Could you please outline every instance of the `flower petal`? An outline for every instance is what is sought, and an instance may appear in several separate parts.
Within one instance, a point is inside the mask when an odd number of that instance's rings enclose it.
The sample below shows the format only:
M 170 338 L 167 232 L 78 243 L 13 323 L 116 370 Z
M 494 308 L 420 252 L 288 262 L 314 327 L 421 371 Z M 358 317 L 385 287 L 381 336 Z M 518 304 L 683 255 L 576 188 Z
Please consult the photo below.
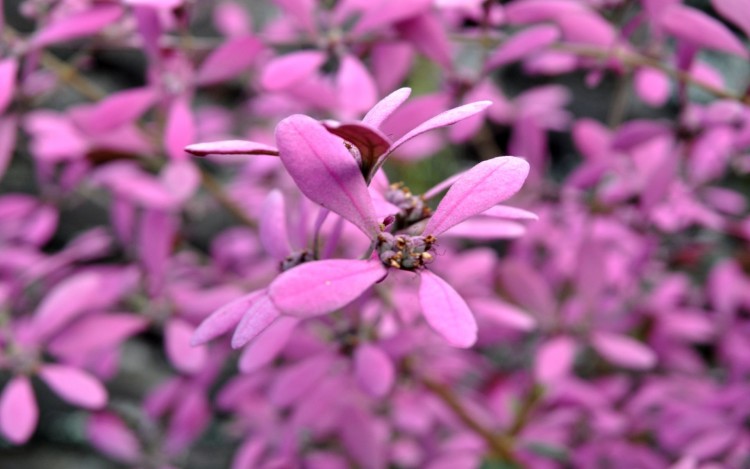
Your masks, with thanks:
M 45 381 L 54 392 L 64 400 L 74 405 L 90 409 L 97 409 L 102 407 L 107 404 L 108 395 L 105 388 L 98 379 L 86 372 L 70 366 L 49 364 L 41 367 L 39 374 L 40 378 Z
M 243 316 L 232 338 L 231 344 L 232 348 L 240 348 L 266 329 L 273 322 L 281 315 L 269 297 L 264 295 L 259 298 Z
M 183 320 L 177 318 L 173 318 L 166 323 L 165 330 L 165 350 L 170 362 L 178 371 L 189 374 L 198 372 L 204 365 L 208 358 L 207 349 L 204 347 L 191 347 L 190 342 L 195 330 L 193 326 Z
M 407 100 L 411 93 L 411 88 L 405 87 L 393 92 L 374 105 L 367 113 L 362 120 L 362 123 L 374 128 L 378 128 L 397 108 Z
M 316 355 L 288 367 L 276 375 L 276 379 L 272 384 L 268 394 L 271 401 L 275 405 L 283 407 L 293 403 L 307 394 L 329 371 L 334 361 L 330 355 Z
M 487 70 L 491 70 L 506 64 L 528 57 L 532 54 L 556 42 L 560 37 L 560 32 L 557 27 L 550 25 L 541 25 L 529 28 L 517 33 L 508 39 L 499 47 L 495 50 L 487 61 L 485 68 Z
M 302 51 L 288 54 L 274 59 L 267 63 L 263 69 L 260 79 L 261 86 L 268 91 L 277 91 L 286 89 L 294 85 L 298 82 L 314 74 L 317 70 L 325 61 L 325 55 L 317 51 Z
M 137 438 L 133 432 L 125 423 L 122 419 L 115 414 L 110 412 L 99 412 L 92 415 L 88 421 L 86 428 L 87 438 L 94 447 L 109 457 L 119 461 L 132 464 L 136 464 L 140 455 L 140 445 Z
M 381 263 L 361 260 L 333 259 L 306 263 L 292 269 L 279 276 L 269 287 L 269 294 L 274 303 L 282 313 L 300 317 L 311 317 L 328 313 L 345 306 L 354 300 L 386 275 L 387 271 Z
M 28 441 L 37 425 L 38 419 L 38 408 L 29 378 L 25 376 L 17 376 L 7 384 L 0 399 L 0 431 L 9 441 L 15 444 L 22 444 Z
M 70 277 L 56 285 L 44 299 L 35 311 L 33 321 L 39 339 L 45 338 L 53 334 L 61 327 L 91 307 L 102 284 L 102 280 L 99 275 L 89 272 L 85 272 Z
M 299 323 L 299 319 L 288 316 L 279 317 L 251 341 L 243 351 L 239 361 L 239 369 L 244 373 L 250 373 L 273 361 L 284 348 L 287 344 L 294 330 Z
M 456 347 L 465 348 L 471 347 L 477 340 L 477 325 L 474 317 L 468 306 L 461 296 L 443 279 L 428 271 L 424 271 L 421 275 L 421 282 L 419 290 L 419 298 L 423 314 L 429 325 L 452 345 Z
M 259 238 L 263 246 L 273 258 L 280 261 L 286 258 L 291 252 L 287 228 L 285 204 L 283 194 L 278 189 L 274 189 L 269 194 L 264 202 L 262 207 L 259 225 Z
M 659 23 L 668 33 L 677 38 L 690 43 L 698 47 L 712 49 L 735 54 L 744 58 L 748 58 L 748 52 L 740 40 L 724 25 L 718 20 L 697 9 L 675 3 L 664 9 L 659 18 Z M 743 8 L 747 10 L 747 5 Z
M 94 7 L 87 11 L 71 15 L 53 23 L 41 29 L 30 42 L 30 46 L 34 48 L 40 48 L 52 44 L 95 34 L 119 18 L 123 11 L 122 6 L 111 4 L 109 5 L 99 5 Z
M 265 290 L 259 290 L 241 297 L 222 307 L 213 313 L 202 322 L 194 332 L 191 342 L 193 346 L 201 345 L 225 333 L 237 325 L 255 301 L 265 294 Z
M 229 40 L 217 48 L 205 59 L 197 73 L 196 83 L 203 86 L 220 82 L 231 79 L 238 75 L 250 66 L 255 60 L 262 49 L 263 45 L 257 38 L 250 36 L 243 36 L 229 39 Z
M 525 160 L 515 157 L 498 157 L 480 163 L 462 175 L 451 187 L 448 192 L 442 200 L 425 228 L 424 233 L 436 235 L 472 216 L 482 212 L 510 197 L 520 189 L 528 174 L 529 166 Z
M 379 398 L 385 396 L 390 390 L 394 383 L 395 377 L 395 371 L 393 363 L 389 356 L 378 346 L 370 344 L 364 344 L 356 348 L 354 356 L 354 370 L 356 379 L 362 388 L 368 393 L 374 397 Z
M 358 164 L 339 138 L 332 135 L 317 121 L 305 115 L 295 115 L 282 120 L 276 128 L 276 138 L 283 164 L 303 194 L 311 200 L 336 213 L 354 224 L 371 238 L 377 234 L 378 226 L 373 205 L 365 181 Z
M 2 115 L 10 103 L 15 97 L 16 77 L 18 70 L 18 62 L 16 58 L 6 58 L 0 62 L 0 115 Z
M 546 385 L 552 384 L 567 376 L 570 372 L 573 365 L 578 344 L 574 339 L 566 336 L 561 336 L 550 339 L 541 345 L 536 355 L 534 370 L 534 374 L 537 381 Z
M 339 110 L 347 117 L 354 118 L 373 106 L 377 99 L 377 91 L 375 83 L 369 72 L 359 59 L 352 55 L 347 55 L 343 57 L 336 79 L 337 94 L 339 101 Z
M 627 368 L 643 370 L 652 368 L 657 363 L 657 358 L 654 352 L 646 345 L 632 338 L 622 335 L 604 332 L 597 332 L 592 337 L 592 345 L 603 357 L 613 363 Z
M 199 143 L 189 145 L 185 147 L 185 151 L 196 156 L 206 156 L 212 154 L 235 155 L 263 155 L 278 156 L 279 152 L 275 147 L 257 142 L 240 140 L 229 140 L 222 141 Z

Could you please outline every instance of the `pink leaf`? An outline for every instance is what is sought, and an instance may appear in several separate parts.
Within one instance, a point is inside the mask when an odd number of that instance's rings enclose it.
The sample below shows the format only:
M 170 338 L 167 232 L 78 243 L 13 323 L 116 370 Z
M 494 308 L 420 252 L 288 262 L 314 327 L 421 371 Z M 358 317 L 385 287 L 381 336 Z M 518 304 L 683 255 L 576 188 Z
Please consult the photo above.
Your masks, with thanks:
M 282 120 L 276 128 L 276 138 L 283 164 L 303 194 L 311 200 L 336 213 L 354 224 L 371 238 L 377 233 L 378 228 L 373 204 L 369 194 L 365 180 L 355 159 L 340 139 L 330 134 L 320 123 L 309 117 L 302 115 L 295 115 Z
M 87 437 L 91 444 L 107 456 L 119 461 L 132 464 L 136 464 L 140 456 L 140 445 L 136 436 L 118 416 L 109 412 L 100 412 L 92 415 L 89 419 L 86 428 Z
M 485 69 L 490 70 L 526 58 L 534 53 L 539 51 L 558 41 L 560 37 L 560 32 L 557 27 L 550 25 L 541 25 L 529 28 L 517 33 L 505 41 L 495 50 L 487 61 Z
M 357 381 L 364 390 L 374 397 L 379 398 L 383 397 L 389 392 L 395 381 L 395 371 L 393 363 L 388 355 L 380 348 L 371 344 L 364 344 L 357 347 L 354 356 L 354 370 Z
M 278 151 L 275 147 L 257 142 L 238 140 L 230 140 L 226 141 L 222 141 L 199 143 L 189 145 L 185 147 L 185 151 L 196 156 L 206 156 L 212 154 L 235 155 L 263 155 L 278 156 Z
M 56 332 L 60 328 L 91 307 L 101 287 L 101 279 L 98 274 L 86 272 L 72 276 L 57 284 L 47 295 L 35 311 L 33 320 L 39 339 L 48 337 Z
M 29 378 L 25 376 L 18 376 L 11 379 L 6 386 L 0 399 L 0 430 L 9 441 L 15 444 L 22 444 L 28 441 L 37 425 L 38 419 L 38 408 Z
M 178 97 L 172 104 L 169 109 L 165 130 L 164 143 L 167 154 L 171 159 L 177 160 L 185 158 L 185 147 L 195 140 L 195 123 L 187 99 L 183 97 Z
M 520 189 L 528 174 L 529 166 L 525 160 L 515 157 L 497 157 L 478 164 L 473 168 L 462 175 L 451 187 L 428 222 L 423 233 L 437 235 L 468 218 L 484 211 L 510 197 Z
M 339 107 L 345 116 L 354 118 L 374 105 L 377 99 L 377 91 L 376 86 L 369 72 L 359 59 L 352 55 L 346 55 L 342 60 L 336 79 L 337 94 L 339 99 Z
M 280 313 L 271 301 L 269 297 L 264 295 L 258 298 L 242 318 L 233 335 L 231 343 L 232 348 L 240 348 L 265 330 L 270 324 L 280 316 Z
M 357 298 L 374 284 L 385 276 L 387 272 L 385 268 L 380 262 L 357 260 L 334 259 L 306 263 L 285 272 L 272 283 L 269 289 L 269 294 L 274 303 L 282 313 L 300 317 L 310 317 L 329 313 L 345 306 Z
M 203 344 L 225 333 L 236 326 L 244 315 L 258 298 L 265 294 L 265 290 L 258 290 L 235 300 L 217 310 L 204 320 L 195 331 L 192 338 L 191 344 L 195 346 Z
M 430 130 L 450 125 L 479 113 L 483 111 L 492 104 L 490 101 L 479 101 L 454 108 L 439 114 L 429 119 L 408 132 L 396 141 L 388 151 L 388 155 L 401 145 L 417 136 Z
M 748 8 L 747 0 L 711 0 L 712 5 L 715 10 L 727 20 L 735 24 L 744 32 L 745 36 L 750 37 L 750 8 Z
M 39 377 L 46 382 L 53 391 L 64 400 L 74 405 L 90 409 L 97 409 L 102 407 L 107 404 L 108 395 L 106 390 L 99 380 L 88 373 L 77 368 L 63 365 L 58 365 L 48 364 L 41 367 L 39 371 Z
M 291 253 L 291 249 L 287 230 L 286 213 L 284 197 L 280 190 L 274 189 L 269 194 L 264 202 L 261 212 L 259 227 L 259 237 L 262 244 L 268 253 L 278 261 L 282 261 Z
M 54 43 L 66 41 L 99 33 L 104 28 L 118 19 L 121 15 L 123 11 L 121 6 L 112 4 L 108 5 L 99 5 L 92 8 L 90 10 L 75 14 L 57 21 L 46 27 L 41 29 L 30 42 L 30 46 L 34 48 L 40 48 Z
M 318 69 L 322 66 L 325 60 L 325 55 L 317 51 L 302 51 L 288 54 L 274 59 L 267 64 L 263 69 L 260 79 L 261 86 L 268 91 L 280 91 L 288 88 L 316 73 Z
M 249 343 L 240 357 L 239 364 L 239 369 L 244 373 L 250 373 L 264 366 L 274 360 L 287 344 L 294 330 L 300 321 L 296 318 L 285 316 L 279 317 Z
M 719 21 L 696 9 L 678 4 L 665 8 L 659 19 L 660 24 L 668 33 L 677 38 L 699 47 L 717 50 L 734 54 L 744 58 L 748 58 L 748 52 L 740 40 L 726 27 Z
M 251 36 L 233 37 L 214 50 L 204 61 L 198 71 L 196 79 L 197 84 L 202 86 L 214 84 L 234 78 L 252 65 L 259 53 L 263 49 L 263 44 L 256 38 Z
M 195 330 L 189 323 L 177 318 L 172 318 L 167 323 L 165 327 L 165 349 L 170 362 L 178 371 L 189 374 L 198 372 L 204 365 L 208 358 L 206 347 L 191 347 L 191 339 Z
M 622 335 L 604 332 L 597 332 L 592 337 L 592 345 L 604 358 L 615 364 L 628 368 L 643 370 L 653 368 L 657 362 L 657 358 L 653 351 L 646 345 L 632 338 Z
M 15 96 L 16 78 L 18 67 L 18 61 L 14 58 L 6 58 L 0 62 L 0 115 L 2 115 Z
M 550 385 L 568 376 L 572 368 L 574 362 L 576 350 L 578 345 L 574 339 L 566 336 L 560 336 L 548 340 L 540 346 L 537 352 L 534 369 L 534 374 L 537 381 L 542 384 Z
M 429 325 L 453 346 L 463 348 L 471 347 L 477 340 L 477 324 L 468 306 L 461 296 L 446 282 L 436 275 L 428 271 L 424 271 L 421 275 L 421 283 L 419 289 L 419 301 L 421 305 L 423 314 Z
M 374 128 L 378 128 L 387 118 L 407 100 L 411 93 L 411 88 L 400 88 L 387 96 L 375 104 L 367 113 L 362 120 L 362 123 Z
M 17 135 L 17 122 L 14 116 L 4 116 L 0 118 L 0 179 L 2 179 L 12 159 Z

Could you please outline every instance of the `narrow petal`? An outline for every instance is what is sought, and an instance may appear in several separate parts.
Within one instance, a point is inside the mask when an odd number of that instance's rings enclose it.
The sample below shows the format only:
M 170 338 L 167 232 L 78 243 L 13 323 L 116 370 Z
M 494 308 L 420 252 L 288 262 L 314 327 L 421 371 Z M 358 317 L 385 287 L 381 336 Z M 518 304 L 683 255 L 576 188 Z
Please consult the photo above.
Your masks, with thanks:
M 514 35 L 508 39 L 499 47 L 495 50 L 487 61 L 485 69 L 490 70 L 528 57 L 535 52 L 539 51 L 556 42 L 560 37 L 560 32 L 557 27 L 550 25 L 541 25 L 526 29 Z
M 148 324 L 147 319 L 135 315 L 121 313 L 123 314 L 103 314 L 87 315 L 66 328 L 49 343 L 47 347 L 50 352 L 57 356 L 73 357 L 83 355 L 93 355 L 118 346 L 129 337 L 145 329 Z
M 138 439 L 131 429 L 127 426 L 123 420 L 114 413 L 106 412 L 99 412 L 92 415 L 89 419 L 86 428 L 86 435 L 90 443 L 107 456 L 119 461 L 132 464 L 137 463 L 140 455 L 140 445 Z
M 131 124 L 150 108 L 158 98 L 158 94 L 154 89 L 146 87 L 129 89 L 112 94 L 95 104 L 87 106 L 80 106 L 71 112 L 71 116 L 78 126 L 90 134 L 94 134 L 113 130 L 127 124 Z
M 4 390 L 0 399 L 0 431 L 9 441 L 15 444 L 22 444 L 29 440 L 37 425 L 38 419 L 38 409 L 30 379 L 25 376 L 17 376 L 9 381 Z
M 87 11 L 69 16 L 55 22 L 48 26 L 41 29 L 30 42 L 31 47 L 38 48 L 44 47 L 51 44 L 70 40 L 99 33 L 103 28 L 112 23 L 120 17 L 123 11 L 122 6 L 110 4 L 111 5 L 101 5 L 94 7 Z
M 657 358 L 654 352 L 646 345 L 632 338 L 622 335 L 603 332 L 597 332 L 592 338 L 592 345 L 603 357 L 615 364 L 628 368 L 643 370 L 653 368 L 657 362 Z
M 540 218 L 534 213 L 520 208 L 502 205 L 496 205 L 481 213 L 484 216 L 496 218 L 513 220 L 536 221 Z
M 405 134 L 392 145 L 388 152 L 390 154 L 401 145 L 407 141 L 412 139 L 417 136 L 430 130 L 450 125 L 479 113 L 483 111 L 492 104 L 490 101 L 480 101 L 454 108 L 439 114 L 433 118 L 429 119 Z
M 377 128 L 397 109 L 407 100 L 411 93 L 411 88 L 405 87 L 406 88 L 401 88 L 393 92 L 374 105 L 361 121 L 370 127 Z
M 748 51 L 739 39 L 724 25 L 718 20 L 697 9 L 682 5 L 676 4 L 665 8 L 659 19 L 660 26 L 673 36 L 677 38 L 690 43 L 698 47 L 712 49 L 735 54 L 744 58 L 748 58 Z M 747 10 L 747 4 L 743 9 Z
M 515 194 L 521 187 L 528 174 L 529 166 L 525 160 L 515 157 L 498 157 L 480 163 L 460 177 L 451 187 L 448 192 L 442 200 L 425 228 L 424 233 L 436 235 L 472 216 L 481 213 Z
M 365 344 L 357 347 L 354 356 L 354 370 L 356 379 L 362 388 L 368 393 L 374 397 L 379 398 L 385 396 L 390 390 L 393 385 L 395 378 L 395 369 L 392 360 L 381 348 L 371 344 Z
M 17 128 L 17 120 L 12 116 L 4 116 L 0 118 L 0 179 L 2 179 L 10 164 L 13 156 L 13 152 L 15 148 L 15 144 L 18 133 Z
M 323 64 L 325 60 L 325 55 L 317 51 L 303 51 L 288 54 L 272 60 L 264 67 L 260 79 L 261 86 L 268 91 L 277 91 L 286 89 L 292 86 L 296 83 L 314 74 Z
M 388 138 L 375 128 L 367 125 L 356 123 L 335 125 L 328 123 L 324 123 L 327 130 L 331 133 L 338 136 L 357 147 L 360 153 L 362 174 L 370 174 L 371 169 L 377 161 L 379 157 L 387 151 L 391 144 Z
M 278 374 L 269 391 L 269 397 L 272 403 L 278 406 L 285 406 L 290 405 L 310 392 L 313 387 L 330 371 L 333 361 L 330 355 L 316 355 L 286 368 Z
M 279 317 L 263 331 L 251 341 L 243 351 L 238 364 L 240 370 L 244 373 L 250 373 L 264 366 L 274 360 L 287 344 L 294 330 L 299 323 L 299 319 L 288 316 Z
M 338 137 L 330 134 L 318 121 L 303 115 L 295 115 L 281 121 L 276 128 L 276 138 L 283 164 L 303 194 L 311 200 L 336 213 L 354 224 L 371 238 L 377 234 L 378 226 L 376 221 L 374 207 L 369 194 L 365 180 L 358 165 L 353 156 Z
M 15 96 L 16 77 L 18 70 L 18 62 L 16 58 L 8 58 L 0 61 L 0 114 L 1 116 Z
M 165 349 L 169 361 L 178 371 L 189 374 L 198 372 L 204 365 L 208 358 L 207 349 L 204 347 L 191 347 L 191 339 L 195 330 L 193 326 L 186 322 L 177 318 L 173 318 L 166 323 L 165 330 Z
M 177 160 L 185 158 L 185 147 L 191 142 L 195 140 L 196 129 L 193 115 L 190 109 L 187 99 L 181 97 L 176 99 L 170 107 L 167 118 L 165 129 L 164 143 L 167 154 L 171 159 Z
M 185 151 L 196 156 L 206 156 L 211 154 L 230 155 L 263 155 L 278 156 L 279 152 L 275 147 L 257 142 L 238 140 L 222 141 L 199 143 L 189 145 L 185 147 Z
M 261 296 L 251 307 L 245 314 L 236 329 L 231 342 L 232 348 L 239 348 L 243 346 L 262 332 L 273 322 L 278 318 L 281 314 L 268 296 Z
M 745 0 L 711 0 L 711 3 L 714 9 L 727 20 L 738 26 L 744 33 L 746 37 L 750 38 L 750 8 Z
M 41 303 L 35 312 L 33 320 L 39 339 L 48 337 L 54 333 L 60 328 L 91 307 L 101 286 L 101 279 L 99 275 L 87 272 L 71 276 L 54 287 Z
M 213 313 L 200 324 L 193 335 L 191 343 L 194 346 L 203 344 L 227 332 L 238 324 L 244 315 L 258 298 L 265 293 L 265 290 L 259 290 L 239 298 L 224 306 Z
M 476 216 L 463 221 L 459 224 L 453 226 L 442 233 L 441 237 L 448 237 L 479 240 L 486 240 L 513 239 L 523 236 L 526 232 L 526 228 L 523 224 L 513 221 L 481 216 Z
M 90 409 L 97 409 L 102 407 L 106 404 L 108 397 L 107 391 L 98 379 L 86 372 L 70 366 L 49 364 L 43 366 L 39 372 L 40 378 L 45 381 L 54 392 L 64 400 L 74 405 Z
M 386 275 L 387 271 L 381 263 L 361 260 L 350 260 L 337 259 L 312 262 L 300 265 L 280 275 L 269 287 L 269 294 L 274 303 L 282 313 L 300 317 L 311 317 L 332 312 L 349 304 Z
M 274 189 L 269 194 L 263 204 L 261 211 L 259 226 L 259 237 L 263 246 L 271 256 L 280 261 L 286 258 L 291 252 L 287 228 L 285 204 L 283 194 L 278 189 Z
M 354 118 L 373 106 L 377 99 L 377 91 L 375 83 L 370 73 L 358 58 L 352 55 L 346 55 L 342 60 L 339 70 L 336 77 L 336 84 L 337 94 L 339 101 L 339 108 L 345 117 Z
M 534 370 L 534 374 L 537 381 L 542 384 L 549 385 L 554 383 L 568 376 L 572 368 L 578 346 L 577 342 L 573 339 L 567 336 L 558 336 L 547 341 L 540 346 L 536 355 Z
M 254 37 L 250 36 L 243 36 L 230 39 L 214 50 L 203 62 L 197 73 L 196 83 L 203 86 L 217 83 L 234 78 L 252 65 L 259 53 L 263 48 L 261 41 Z
M 443 279 L 428 271 L 424 271 L 421 275 L 421 282 L 419 290 L 419 299 L 423 314 L 429 325 L 453 346 L 463 348 L 471 347 L 477 340 L 477 325 L 473 315 L 463 298 Z

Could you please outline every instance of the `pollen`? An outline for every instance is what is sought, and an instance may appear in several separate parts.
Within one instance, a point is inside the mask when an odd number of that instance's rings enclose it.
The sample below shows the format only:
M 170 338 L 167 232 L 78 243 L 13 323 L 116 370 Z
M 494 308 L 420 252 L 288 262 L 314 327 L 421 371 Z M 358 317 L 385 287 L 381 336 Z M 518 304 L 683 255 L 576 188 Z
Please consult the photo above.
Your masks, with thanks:
M 412 236 L 404 234 L 395 235 L 388 233 L 381 233 L 378 237 L 376 246 L 377 252 L 382 263 L 389 267 L 402 270 L 415 271 L 423 269 L 425 265 L 432 261 L 435 257 L 428 251 L 432 250 L 436 242 L 435 236 Z

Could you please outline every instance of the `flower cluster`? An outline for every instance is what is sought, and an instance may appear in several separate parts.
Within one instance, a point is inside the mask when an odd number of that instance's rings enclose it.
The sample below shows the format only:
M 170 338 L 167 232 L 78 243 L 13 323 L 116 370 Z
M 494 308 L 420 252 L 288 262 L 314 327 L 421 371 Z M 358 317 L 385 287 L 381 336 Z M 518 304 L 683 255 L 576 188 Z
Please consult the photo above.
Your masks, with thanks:
M 37 467 L 54 453 L 56 467 L 111 466 L 141 468 L 365 469 L 632 468 L 710 469 L 747 467 L 750 456 L 750 200 L 746 189 L 750 172 L 750 2 L 746 0 L 407 0 L 288 0 L 203 2 L 182 0 L 30 0 L 5 3 L 0 56 L 0 467 Z

